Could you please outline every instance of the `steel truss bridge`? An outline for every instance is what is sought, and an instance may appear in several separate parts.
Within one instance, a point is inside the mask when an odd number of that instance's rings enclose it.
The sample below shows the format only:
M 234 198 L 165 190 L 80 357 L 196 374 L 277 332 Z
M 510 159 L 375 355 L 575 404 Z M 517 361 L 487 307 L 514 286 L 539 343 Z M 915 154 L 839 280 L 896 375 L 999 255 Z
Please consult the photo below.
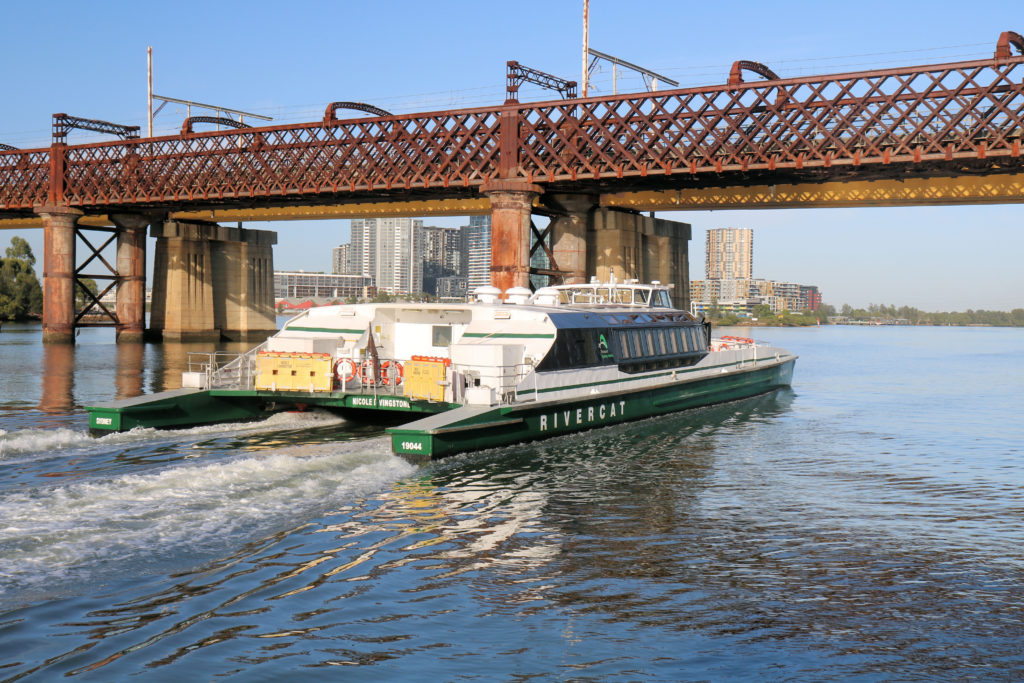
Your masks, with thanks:
M 781 195 L 811 194 L 850 183 L 875 183 L 891 192 L 918 184 L 924 201 L 951 178 L 960 190 L 938 191 L 935 201 L 1023 201 L 1021 147 L 1024 124 L 1024 56 L 1011 53 L 1024 50 L 1019 34 L 1002 35 L 994 58 L 821 76 L 743 82 L 734 73 L 728 84 L 658 92 L 529 103 L 414 114 L 338 119 L 332 103 L 322 120 L 311 123 L 193 133 L 190 126 L 180 135 L 72 145 L 57 140 L 49 148 L 0 151 L 0 228 L 37 225 L 40 206 L 67 206 L 94 217 L 116 212 L 200 212 L 215 219 L 370 215 L 390 211 L 407 215 L 487 213 L 488 205 L 479 188 L 497 179 L 538 184 L 546 192 L 598 194 L 603 204 L 650 208 L 771 204 Z M 837 203 L 885 202 L 861 187 L 866 194 L 836 199 Z

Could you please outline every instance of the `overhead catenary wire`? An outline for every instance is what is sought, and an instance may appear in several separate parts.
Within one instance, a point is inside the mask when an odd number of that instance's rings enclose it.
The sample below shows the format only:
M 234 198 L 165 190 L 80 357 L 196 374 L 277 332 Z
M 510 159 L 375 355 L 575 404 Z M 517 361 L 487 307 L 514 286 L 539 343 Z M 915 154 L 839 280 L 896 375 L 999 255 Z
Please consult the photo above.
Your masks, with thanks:
M 929 63 L 991 57 L 992 41 L 939 46 L 801 58 L 767 57 L 756 54 L 736 55 L 737 58 L 752 58 L 773 67 L 784 78 L 821 74 L 836 70 L 864 70 L 892 65 L 894 56 L 932 54 Z M 496 78 L 493 84 L 406 94 L 381 93 L 346 96 L 350 100 L 372 103 L 399 114 L 493 105 L 503 102 L 505 94 L 503 78 Z M 680 66 L 652 66 L 657 70 L 677 78 L 683 88 L 725 83 L 730 63 Z M 274 125 L 305 123 L 320 120 L 325 103 L 265 106 L 245 105 L 252 112 L 274 116 Z M 51 129 L 45 128 L 0 133 L 3 142 L 25 149 L 49 147 Z M 610 73 L 604 78 L 591 78 L 589 85 L 593 95 L 611 95 L 612 80 Z M 154 135 L 172 135 L 180 131 L 180 124 L 168 118 L 164 121 L 156 120 Z M 524 87 L 521 102 L 550 99 L 544 90 Z M 619 91 L 625 90 L 622 84 L 637 83 L 636 91 L 644 90 L 642 78 L 619 73 Z M 75 135 L 75 143 L 102 142 L 105 138 L 84 133 Z M 118 117 L 134 125 L 145 125 L 146 117 Z M 173 109 L 175 113 L 183 114 L 185 110 Z

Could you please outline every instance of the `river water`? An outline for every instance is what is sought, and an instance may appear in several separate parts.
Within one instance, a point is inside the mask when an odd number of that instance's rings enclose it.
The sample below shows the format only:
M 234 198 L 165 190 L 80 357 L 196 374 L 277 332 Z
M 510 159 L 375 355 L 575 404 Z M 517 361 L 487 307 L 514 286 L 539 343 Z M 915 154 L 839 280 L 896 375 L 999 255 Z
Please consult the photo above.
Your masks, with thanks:
M 1024 329 L 898 327 L 722 330 L 772 341 L 800 355 L 792 388 L 755 398 L 566 437 L 417 464 L 392 456 L 381 430 L 318 413 L 276 415 L 263 423 L 162 432 L 147 430 L 91 439 L 82 405 L 176 386 L 189 346 L 116 346 L 109 330 L 84 330 L 74 348 L 42 347 L 39 326 L 6 324 L 0 332 L 0 680 L 125 680 L 140 673 L 146 680 L 786 680 L 1020 680 L 1024 671 Z

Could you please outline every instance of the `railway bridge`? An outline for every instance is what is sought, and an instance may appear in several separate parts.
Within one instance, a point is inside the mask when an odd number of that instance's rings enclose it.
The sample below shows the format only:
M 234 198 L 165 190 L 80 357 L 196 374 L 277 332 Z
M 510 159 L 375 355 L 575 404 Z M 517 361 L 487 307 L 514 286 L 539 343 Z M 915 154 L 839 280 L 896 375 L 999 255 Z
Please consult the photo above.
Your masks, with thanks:
M 221 240 L 223 262 L 235 264 L 231 277 L 253 279 L 273 240 L 268 235 L 226 234 L 217 222 L 347 217 L 491 214 L 492 220 L 492 280 L 500 288 L 529 284 L 531 242 L 547 252 L 551 266 L 545 273 L 572 282 L 622 257 L 593 247 L 596 220 L 608 226 L 644 211 L 707 208 L 987 203 L 1024 201 L 1021 142 L 1024 125 L 1024 38 L 1010 31 L 1001 34 L 991 59 L 784 79 L 752 62 L 737 62 L 725 84 L 646 93 L 519 103 L 514 96 L 500 106 L 400 115 L 340 118 L 334 102 L 321 121 L 196 133 L 189 124 L 177 135 L 69 146 L 56 129 L 50 148 L 0 151 L 0 227 L 41 227 L 46 231 L 44 261 L 44 339 L 68 342 L 77 324 L 74 308 L 75 232 L 89 228 L 107 230 L 118 243 L 117 265 L 108 264 L 118 292 L 117 311 L 108 312 L 125 339 L 142 335 L 145 231 L 148 224 L 161 239 L 179 240 L 178 263 L 208 269 L 214 252 L 193 249 L 197 240 Z M 552 217 L 546 231 L 537 231 L 530 217 L 537 212 Z M 745 82 L 743 75 L 753 67 L 760 77 Z M 156 269 L 171 267 L 158 253 Z M 665 266 L 680 279 L 679 264 Z

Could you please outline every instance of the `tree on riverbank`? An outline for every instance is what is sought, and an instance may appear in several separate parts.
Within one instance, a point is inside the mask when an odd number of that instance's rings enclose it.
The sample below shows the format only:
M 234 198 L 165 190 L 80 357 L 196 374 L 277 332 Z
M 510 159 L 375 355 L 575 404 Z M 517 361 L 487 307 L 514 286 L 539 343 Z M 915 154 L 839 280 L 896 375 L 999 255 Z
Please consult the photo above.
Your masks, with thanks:
M 39 317 L 42 313 L 43 293 L 34 269 L 36 260 L 27 241 L 20 237 L 14 236 L 11 241 L 11 246 L 6 249 L 6 258 L 0 258 L 0 320 L 22 320 L 32 317 Z
M 1011 311 L 993 311 L 969 309 L 965 312 L 927 312 L 908 306 L 902 306 L 898 308 L 893 305 L 870 304 L 867 309 L 855 309 L 845 303 L 841 310 L 841 316 L 851 321 L 862 322 L 880 322 L 903 321 L 912 325 L 939 325 L 968 326 L 975 325 L 1024 327 L 1024 309 L 1018 308 Z

